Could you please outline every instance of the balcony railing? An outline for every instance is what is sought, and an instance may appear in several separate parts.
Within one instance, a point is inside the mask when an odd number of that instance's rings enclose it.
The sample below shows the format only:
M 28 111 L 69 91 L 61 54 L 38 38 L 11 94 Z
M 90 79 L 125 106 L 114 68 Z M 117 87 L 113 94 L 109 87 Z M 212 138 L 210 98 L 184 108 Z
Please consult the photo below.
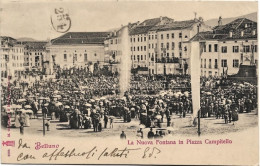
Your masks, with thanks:
M 166 58 L 156 59 L 156 63 L 179 63 L 179 58 L 175 57 L 171 58 Z

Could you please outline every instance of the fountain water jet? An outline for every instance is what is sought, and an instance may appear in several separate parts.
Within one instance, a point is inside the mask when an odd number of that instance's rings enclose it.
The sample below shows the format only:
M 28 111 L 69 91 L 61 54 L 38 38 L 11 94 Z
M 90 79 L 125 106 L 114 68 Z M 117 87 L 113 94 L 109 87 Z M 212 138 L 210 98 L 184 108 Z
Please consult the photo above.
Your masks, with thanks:
M 130 55 L 129 38 L 129 33 L 128 28 L 126 25 L 122 30 L 122 32 L 120 36 L 121 42 L 121 53 L 119 71 L 119 79 L 120 95 L 123 96 L 126 91 L 128 91 L 130 85 L 131 73 L 131 60 Z

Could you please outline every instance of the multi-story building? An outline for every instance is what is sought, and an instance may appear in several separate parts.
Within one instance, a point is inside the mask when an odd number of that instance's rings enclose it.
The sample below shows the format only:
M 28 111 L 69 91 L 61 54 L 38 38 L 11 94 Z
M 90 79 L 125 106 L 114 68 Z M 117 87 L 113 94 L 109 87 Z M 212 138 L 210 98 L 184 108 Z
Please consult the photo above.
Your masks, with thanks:
M 213 29 L 213 31 L 206 32 L 202 32 L 198 34 L 190 40 L 190 43 L 199 42 L 201 46 L 201 56 L 200 54 L 201 61 L 200 65 L 201 69 L 201 76 L 207 76 L 205 77 L 214 76 L 221 76 L 224 74 L 232 75 L 238 73 L 240 64 L 249 65 L 257 65 L 258 61 L 257 46 L 257 23 L 252 21 L 245 18 L 240 18 L 233 21 L 225 25 L 222 25 L 220 16 L 219 25 Z M 189 52 L 192 57 L 194 52 Z
M 24 51 L 25 60 L 24 58 L 25 64 L 25 69 L 29 71 L 35 70 L 39 71 L 43 71 L 43 65 L 44 59 L 46 56 L 46 46 L 47 42 L 43 41 L 34 41 L 30 42 L 20 42 L 25 45 L 25 53 Z
M 50 58 L 50 66 L 54 65 L 56 67 L 58 66 L 62 68 L 79 67 L 83 68 L 93 64 L 95 66 L 104 66 L 106 58 L 105 57 L 105 51 L 104 42 L 110 33 L 108 32 L 69 32 L 55 39 L 51 40 L 47 47 L 47 53 Z
M 185 73 L 184 66 L 188 66 L 189 61 L 189 57 L 187 51 L 189 48 L 189 44 L 185 43 L 198 33 L 198 29 L 201 31 L 206 31 L 211 30 L 210 27 L 204 24 L 202 18 L 198 19 L 183 21 L 174 21 L 173 19 L 166 17 L 158 17 L 160 18 L 147 19 L 141 23 L 137 22 L 138 23 L 128 25 L 129 29 L 130 52 L 132 67 L 134 69 L 140 73 L 147 74 L 172 74 Z M 109 38 L 109 41 L 106 41 L 111 56 L 115 58 L 115 62 L 119 63 L 121 61 L 118 58 L 121 52 L 120 39 L 118 37 L 120 30 L 112 34 L 112 37 Z
M 7 76 L 11 76 L 11 80 L 13 80 L 13 78 L 20 78 L 21 74 L 24 70 L 24 45 L 18 44 L 17 45 L 16 40 L 10 37 L 1 37 L 1 46 L 0 50 L 1 62 L 1 74 L 2 78 L 7 78 Z

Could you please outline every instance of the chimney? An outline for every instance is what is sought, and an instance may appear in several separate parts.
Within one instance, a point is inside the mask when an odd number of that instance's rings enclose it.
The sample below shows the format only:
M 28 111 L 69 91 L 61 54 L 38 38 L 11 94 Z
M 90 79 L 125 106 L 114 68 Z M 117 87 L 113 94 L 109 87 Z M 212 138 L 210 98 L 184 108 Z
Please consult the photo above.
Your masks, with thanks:
M 231 30 L 229 33 L 229 37 L 232 38 L 233 32 Z
M 161 17 L 160 15 L 160 21 L 164 20 L 163 19 L 162 15 Z
M 244 31 L 242 29 L 241 33 L 241 37 L 245 36 L 244 35 Z
M 218 26 L 221 26 L 222 24 L 222 17 L 220 15 L 218 22 Z
M 114 31 L 114 36 L 116 36 L 116 31 Z
M 144 21 L 143 26 L 146 26 L 146 22 L 145 23 Z
M 246 29 L 248 27 L 246 23 L 245 26 Z
M 254 30 L 256 29 L 252 30 L 252 34 L 253 36 L 256 35 L 256 30 Z

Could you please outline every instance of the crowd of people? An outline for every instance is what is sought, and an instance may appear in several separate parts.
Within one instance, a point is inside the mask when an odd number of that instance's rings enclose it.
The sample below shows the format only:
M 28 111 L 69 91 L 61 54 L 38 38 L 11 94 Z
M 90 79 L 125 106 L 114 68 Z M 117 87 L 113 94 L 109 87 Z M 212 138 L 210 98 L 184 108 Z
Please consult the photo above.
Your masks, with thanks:
M 142 124 L 146 127 L 154 127 L 161 128 L 164 122 L 169 127 L 172 125 L 171 118 L 174 113 L 181 118 L 185 118 L 187 114 L 192 113 L 191 84 L 190 77 L 186 75 L 166 76 L 154 76 L 134 75 L 131 77 L 129 90 L 122 95 L 119 90 L 119 77 L 115 75 L 106 76 L 102 75 L 91 75 L 79 69 L 74 69 L 69 71 L 60 71 L 56 73 L 56 77 L 45 80 L 37 80 L 32 83 L 28 83 L 17 80 L 7 86 L 2 86 L 1 102 L 2 106 L 9 105 L 20 105 L 15 112 L 15 122 L 14 126 L 17 127 L 26 124 L 24 117 L 27 117 L 27 125 L 28 127 L 28 113 L 32 119 L 30 109 L 33 113 L 35 119 L 41 116 L 48 117 L 52 120 L 58 120 L 61 122 L 69 122 L 69 127 L 74 128 L 83 128 L 87 129 L 92 128 L 95 132 L 102 131 L 102 128 L 113 128 L 113 122 L 116 117 L 123 118 L 124 123 L 131 122 L 131 119 L 135 118 L 140 120 L 140 124 Z M 201 106 L 200 117 L 205 118 L 209 117 L 222 118 L 225 123 L 238 120 L 238 113 L 250 112 L 257 108 L 257 86 L 246 82 L 240 82 L 215 78 L 207 79 L 201 77 Z M 6 124 L 6 118 L 2 118 L 2 123 Z M 2 117 L 8 115 L 2 112 Z

